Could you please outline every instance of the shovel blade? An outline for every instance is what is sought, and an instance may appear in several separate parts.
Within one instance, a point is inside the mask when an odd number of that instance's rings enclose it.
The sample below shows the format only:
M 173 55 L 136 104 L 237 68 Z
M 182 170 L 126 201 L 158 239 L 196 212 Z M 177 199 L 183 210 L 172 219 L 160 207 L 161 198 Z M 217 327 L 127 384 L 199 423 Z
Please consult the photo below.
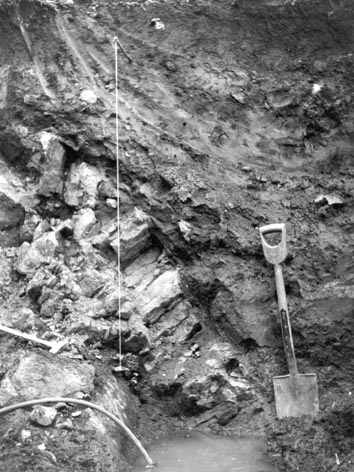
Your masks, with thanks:
M 294 377 L 289 376 L 291 375 L 273 377 L 273 381 L 275 396 L 276 412 L 278 418 L 293 417 L 300 417 L 304 415 L 316 415 L 319 410 L 318 387 L 316 374 L 299 374 Z

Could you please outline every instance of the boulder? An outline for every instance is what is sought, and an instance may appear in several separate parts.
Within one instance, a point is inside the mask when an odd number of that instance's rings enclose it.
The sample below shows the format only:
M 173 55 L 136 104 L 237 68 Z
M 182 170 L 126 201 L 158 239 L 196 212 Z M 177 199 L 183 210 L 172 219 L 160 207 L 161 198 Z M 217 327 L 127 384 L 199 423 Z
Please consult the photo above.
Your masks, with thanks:
M 110 272 L 107 274 L 104 273 L 91 268 L 92 269 L 87 269 L 81 274 L 77 280 L 83 295 L 86 297 L 92 297 L 100 291 L 112 276 Z
M 118 289 L 114 288 L 105 296 L 103 303 L 108 316 L 111 316 L 117 314 L 119 307 L 119 301 L 120 305 L 121 315 L 123 319 L 129 319 L 134 310 L 133 304 L 129 298 L 127 292 L 121 289 L 120 298 Z
M 80 210 L 74 217 L 74 226 L 73 231 L 75 239 L 79 241 L 86 236 L 89 231 L 93 228 L 97 221 L 94 211 L 90 208 L 85 208 Z
M 188 411 L 198 412 L 211 408 L 219 404 L 224 400 L 222 397 L 222 388 L 225 383 L 224 377 L 213 373 L 211 374 L 203 375 L 195 377 L 189 380 L 182 385 L 182 396 L 184 400 L 183 402 L 184 408 Z
M 182 385 L 181 397 L 184 409 L 189 413 L 196 413 L 210 409 L 218 405 L 225 403 L 237 405 L 239 401 L 255 399 L 255 392 L 251 384 L 243 378 L 238 379 L 231 377 L 221 372 L 210 372 L 203 375 L 199 375 L 190 379 Z
M 105 177 L 101 170 L 84 162 L 79 163 L 73 163 L 70 169 L 70 171 L 65 184 L 64 195 L 64 199 L 66 204 L 72 207 L 84 207 L 95 208 L 98 196 L 98 187 L 101 181 L 105 179 Z
M 122 263 L 127 263 L 135 258 L 150 246 L 151 242 L 150 238 L 149 217 L 143 212 L 141 210 L 135 209 L 133 214 L 130 215 L 123 219 L 120 224 L 120 239 L 121 259 Z M 111 239 L 111 245 L 116 251 L 116 234 Z
M 73 396 L 79 392 L 90 393 L 94 387 L 93 381 L 94 381 L 95 370 L 93 366 L 83 362 L 78 363 L 63 357 L 50 355 L 48 352 L 41 354 L 31 354 L 22 358 L 17 366 L 12 372 L 8 372 L 2 380 L 0 384 L 0 405 L 3 406 L 11 402 L 22 399 L 23 401 L 39 398 L 48 397 L 58 397 Z
M 191 339 L 191 337 L 202 329 L 201 323 L 196 315 L 195 310 L 187 301 L 184 300 L 179 303 L 171 310 L 164 315 L 159 322 L 152 326 L 150 330 L 152 338 L 154 342 L 167 337 L 174 343 L 183 343 Z
M 177 329 L 188 317 L 189 313 L 191 309 L 191 305 L 186 301 L 183 301 L 180 303 L 169 312 L 164 317 L 160 323 L 157 323 L 151 328 L 152 338 L 154 342 L 163 337 L 171 337 L 175 333 Z
M 180 285 L 178 270 L 170 269 L 165 272 L 152 282 L 136 300 L 136 304 L 139 312 L 143 318 L 145 325 L 151 325 L 157 322 L 160 318 L 171 306 L 173 304 L 177 303 L 182 297 L 182 291 Z
M 17 329 L 24 330 L 31 328 L 35 325 L 36 317 L 35 313 L 31 309 L 27 307 L 17 307 L 12 305 L 9 309 L 2 308 L 0 315 L 0 323 L 6 326 Z
M 78 314 L 82 317 L 87 317 L 96 319 L 101 318 L 107 316 L 106 309 L 105 311 L 104 303 L 100 300 L 93 298 L 82 297 L 75 301 L 72 305 L 72 309 Z
M 18 253 L 16 268 L 20 273 L 26 275 L 31 274 L 43 264 L 49 264 L 53 259 L 59 249 L 59 244 L 55 232 L 51 230 L 51 232 L 46 233 L 31 244 L 28 242 L 24 242 L 20 247 Z
M 11 229 L 22 225 L 25 219 L 25 211 L 22 205 L 16 202 L 9 197 L 4 193 L 0 191 L 0 231 L 5 230 Z
M 202 330 L 202 326 L 198 318 L 194 313 L 190 313 L 188 317 L 180 324 L 179 324 L 174 332 L 172 339 L 177 343 L 182 344 L 188 341 L 197 333 Z
M 37 226 L 40 222 L 41 220 L 40 216 L 36 213 L 26 213 L 25 217 L 24 222 L 21 228 L 21 238 L 22 242 L 27 241 L 27 242 L 31 242 Z
M 38 301 L 40 306 L 40 316 L 47 318 L 52 318 L 53 316 L 61 314 L 63 310 L 63 295 L 61 291 L 51 289 L 47 287 L 44 287 L 41 295 Z
M 39 181 L 38 194 L 47 197 L 57 194 L 62 194 L 63 190 L 63 173 L 66 156 L 64 148 L 56 136 L 50 133 L 45 132 L 41 134 L 41 141 L 45 158 L 40 160 L 37 170 L 40 172 L 41 176 Z
M 126 267 L 123 276 L 125 285 L 129 288 L 135 289 L 136 292 L 140 292 L 144 291 L 147 286 L 156 278 L 156 274 L 159 270 L 158 263 L 158 259 L 160 255 L 160 249 L 154 248 L 145 252 L 139 256 Z
M 124 342 L 124 350 L 130 352 L 137 354 L 141 351 L 149 348 L 150 344 L 150 338 L 149 331 L 137 315 L 130 316 L 128 323 L 129 333 Z

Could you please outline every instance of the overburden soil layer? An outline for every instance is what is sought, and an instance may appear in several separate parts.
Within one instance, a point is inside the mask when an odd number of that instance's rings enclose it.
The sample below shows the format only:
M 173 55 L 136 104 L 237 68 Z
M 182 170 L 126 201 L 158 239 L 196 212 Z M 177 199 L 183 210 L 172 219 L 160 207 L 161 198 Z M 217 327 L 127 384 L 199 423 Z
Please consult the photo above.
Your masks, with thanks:
M 5 164 L 33 193 L 24 204 L 27 216 L 32 208 L 42 219 L 62 221 L 73 219 L 80 208 L 94 208 L 90 203 L 70 203 L 62 186 L 73 164 L 80 162 L 100 169 L 115 180 L 115 111 L 114 38 L 117 34 L 129 58 L 118 48 L 120 207 L 122 219 L 137 208 L 149 218 L 149 237 L 145 249 L 159 254 L 159 265 L 166 263 L 172 278 L 177 270 L 182 284 L 168 309 L 175 317 L 193 316 L 193 327 L 179 343 L 157 309 L 146 316 L 144 329 L 157 338 L 148 346 L 125 345 L 137 375 L 123 379 L 137 400 L 135 430 L 145 445 L 168 432 L 199 428 L 229 435 L 266 435 L 271 458 L 281 471 L 354 471 L 353 337 L 354 333 L 354 84 L 354 6 L 351 1 L 176 0 L 136 1 L 76 0 L 58 3 L 57 11 L 46 3 L 21 1 L 18 13 L 10 4 L 0 10 L 0 152 Z M 258 229 L 261 225 L 286 222 L 289 254 L 283 266 L 299 372 L 318 374 L 320 410 L 316 418 L 276 419 L 272 378 L 287 373 L 278 319 L 273 267 L 264 260 Z M 37 446 L 16 447 L 26 417 L 19 413 L 10 425 L 4 425 L 0 456 L 3 470 L 25 472 L 29 470 L 78 471 L 109 470 L 111 463 L 94 459 L 103 446 L 85 426 L 85 418 L 67 434 L 53 427 L 48 434 L 51 454 L 39 456 Z M 56 134 L 67 155 L 56 193 L 46 181 L 38 192 L 38 172 L 44 168 L 32 136 L 44 131 Z M 84 359 L 95 365 L 97 389 L 117 349 L 116 341 L 97 348 L 93 342 L 84 348 Z M 14 227 L 0 226 L 6 258 L 26 240 L 19 229 L 24 219 L 10 207 Z M 219 367 L 208 358 L 215 343 L 234 349 L 222 360 L 226 373 L 234 372 L 231 397 L 226 396 L 228 381 L 219 372 L 208 378 L 209 367 Z M 0 379 L 19 361 L 18 343 L 8 339 L 0 344 Z M 21 292 L 25 276 L 15 270 L 2 292 L 7 298 L 16 292 L 24 300 L 33 298 L 29 290 Z M 117 218 L 109 190 L 102 191 L 108 207 L 94 206 L 97 220 L 102 227 Z M 112 248 L 95 241 L 105 263 L 114 265 L 116 257 Z M 72 332 L 69 318 L 55 320 L 66 337 Z M 121 265 L 128 275 L 132 260 L 127 257 Z M 80 261 L 82 271 L 90 261 L 83 251 Z M 40 319 L 43 315 L 35 301 L 32 307 Z M 130 456 L 129 446 L 123 444 L 123 454 Z M 20 349 L 35 350 L 22 344 Z M 126 462 L 120 470 L 129 470 Z

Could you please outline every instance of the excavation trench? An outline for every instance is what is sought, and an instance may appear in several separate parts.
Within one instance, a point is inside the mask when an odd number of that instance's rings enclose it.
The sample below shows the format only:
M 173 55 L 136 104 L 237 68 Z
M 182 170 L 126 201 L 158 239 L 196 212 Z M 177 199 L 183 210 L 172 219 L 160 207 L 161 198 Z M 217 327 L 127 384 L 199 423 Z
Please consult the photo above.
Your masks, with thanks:
M 157 470 L 224 470 L 351 471 L 353 466 L 353 278 L 353 135 L 353 7 L 351 2 L 198 1 L 62 1 L 54 2 L 19 1 L 19 12 L 23 22 L 21 30 L 10 2 L 2 6 L 0 41 L 0 323 L 47 340 L 68 339 L 67 348 L 57 355 L 6 334 L 0 337 L 0 408 L 42 397 L 70 397 L 98 404 L 128 426 L 158 462 Z M 45 409 L 17 410 L 0 423 L 0 469 L 23 472 L 30 470 L 61 472 L 131 471 L 138 454 L 125 433 L 84 406 L 57 403 Z M 258 227 L 273 223 L 286 223 L 288 251 L 283 272 L 299 372 L 317 374 L 320 411 L 314 416 L 277 419 L 272 377 L 288 374 L 281 336 L 273 268 L 264 258 Z M 118 49 L 118 96 L 120 190 L 117 196 L 114 39 L 117 35 L 129 58 Z M 120 211 L 122 293 L 117 292 L 117 204 Z

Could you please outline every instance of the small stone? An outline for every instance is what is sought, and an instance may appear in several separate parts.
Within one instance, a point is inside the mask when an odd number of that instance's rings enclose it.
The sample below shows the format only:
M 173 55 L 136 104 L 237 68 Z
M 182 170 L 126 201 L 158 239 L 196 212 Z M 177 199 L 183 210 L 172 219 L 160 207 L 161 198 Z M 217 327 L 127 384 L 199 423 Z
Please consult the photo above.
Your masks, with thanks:
M 185 240 L 190 241 L 190 234 L 192 230 L 192 226 L 187 222 L 183 220 L 181 220 L 178 224 L 180 230 Z
M 245 95 L 242 93 L 230 93 L 231 97 L 237 102 L 241 104 L 244 104 L 245 102 Z
M 66 429 L 71 430 L 74 428 L 73 423 L 70 418 L 65 418 L 65 419 L 56 423 L 56 428 L 61 429 Z
M 30 421 L 31 419 L 32 423 L 37 424 L 43 426 L 50 426 L 54 421 L 56 417 L 57 413 L 56 409 L 51 407 L 47 407 L 42 405 L 37 405 L 33 410 L 30 416 Z
M 315 198 L 314 202 L 317 203 L 323 204 L 327 204 L 330 206 L 341 206 L 345 204 L 344 200 L 340 197 L 338 195 L 332 194 L 324 195 L 322 194 Z
M 106 205 L 111 208 L 116 209 L 117 207 L 117 201 L 115 199 L 109 198 L 107 199 L 106 200 Z
M 323 87 L 323 84 L 320 84 L 314 83 L 312 89 L 312 94 L 315 95 L 319 93 Z
M 97 95 L 91 90 L 83 90 L 80 95 L 80 99 L 90 104 L 95 104 L 97 101 Z
M 25 430 L 22 430 L 20 434 L 21 440 L 23 442 L 30 438 L 31 436 L 31 431 L 27 430 L 23 429 Z

